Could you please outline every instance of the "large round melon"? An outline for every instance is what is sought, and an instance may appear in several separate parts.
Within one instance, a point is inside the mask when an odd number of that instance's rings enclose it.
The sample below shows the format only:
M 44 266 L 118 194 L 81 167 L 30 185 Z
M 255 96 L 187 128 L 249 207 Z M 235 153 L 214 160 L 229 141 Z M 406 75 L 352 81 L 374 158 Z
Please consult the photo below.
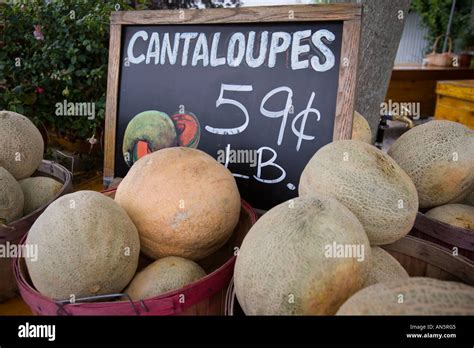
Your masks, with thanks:
M 127 212 L 136 225 L 140 235 L 142 250 L 145 254 L 155 259 L 166 256 L 179 256 L 194 260 L 202 259 L 220 248 L 230 237 L 239 219 L 241 203 L 237 185 L 230 171 L 206 153 L 196 149 L 180 147 L 162 149 L 144 157 L 135 163 L 118 187 L 115 199 Z
M 352 134 L 352 139 L 354 140 L 358 140 L 367 143 L 371 144 L 372 142 L 372 135 L 370 127 L 367 121 L 361 114 L 356 111 L 355 110 L 354 114 Z
M 384 283 L 379 283 L 363 289 L 358 292 L 342 305 L 337 314 L 342 315 L 452 315 L 474 315 L 474 288 L 465 284 L 428 278 L 415 277 L 413 278 L 399 279 Z
M 140 248 L 138 234 L 135 226 L 124 210 L 110 198 L 93 191 L 79 191 L 61 197 L 49 205 L 32 226 L 27 237 L 26 245 L 37 245 L 38 256 L 36 261 L 27 257 L 26 263 L 31 280 L 38 291 L 44 295 L 54 299 L 69 299 L 72 294 L 75 298 L 121 292 L 133 277 L 137 268 Z
M 469 230 L 474 231 L 474 207 L 472 206 L 460 204 L 449 204 L 441 206 L 431 209 L 425 215 L 431 218 L 453 226 Z
M 157 296 L 173 290 L 179 289 L 200 279 L 206 276 L 205 271 L 196 263 L 190 260 L 179 257 L 170 256 L 158 260 L 149 265 L 135 276 L 125 292 L 130 296 L 132 300 L 139 300 Z
M 431 121 L 414 128 L 403 134 L 391 147 L 388 153 L 405 171 L 412 179 L 418 191 L 420 208 L 430 208 L 458 201 L 473 190 L 474 182 L 474 132 L 461 124 L 449 121 Z
M 374 146 L 356 140 L 344 140 L 331 143 L 323 147 L 314 155 L 305 168 L 301 176 L 299 187 L 299 193 L 304 196 L 319 193 L 332 195 L 353 212 L 363 225 L 372 245 L 382 245 L 391 243 L 405 236 L 413 227 L 418 208 L 418 201 L 416 189 L 409 177 L 392 159 Z
M 15 220 L 21 217 L 23 212 L 24 201 L 24 197 L 23 193 L 19 184 L 11 174 L 4 168 L 0 166 L 0 224 L 6 224 Z
M 371 262 L 369 272 L 363 287 L 367 287 L 377 283 L 391 281 L 396 279 L 407 278 L 409 277 L 408 273 L 403 267 L 395 258 L 382 248 L 375 246 L 371 247 Z
M 58 193 L 61 189 L 63 184 L 51 178 L 47 177 L 31 177 L 21 180 L 19 183 L 23 192 L 25 198 L 25 202 L 23 210 L 23 215 L 27 215 L 32 212 L 41 207 L 42 207 L 55 198 Z
M 8 111 L 0 111 L 0 165 L 6 169 L 18 180 L 31 176 L 40 165 L 43 157 L 44 143 L 40 132 L 30 120 L 26 117 L 17 113 Z
M 247 315 L 332 315 L 347 298 L 362 287 L 368 272 L 370 257 L 370 246 L 362 225 L 352 213 L 334 198 L 314 196 L 294 199 L 276 206 L 262 216 L 246 235 L 238 254 L 234 273 L 235 291 L 240 305 Z

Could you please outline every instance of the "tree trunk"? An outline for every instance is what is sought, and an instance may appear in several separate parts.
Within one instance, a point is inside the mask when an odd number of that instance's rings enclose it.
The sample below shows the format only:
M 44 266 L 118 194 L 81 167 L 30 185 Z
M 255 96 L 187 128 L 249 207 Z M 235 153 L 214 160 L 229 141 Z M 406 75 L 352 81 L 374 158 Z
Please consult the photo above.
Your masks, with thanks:
M 410 6 L 411 0 L 331 0 L 330 3 L 342 3 L 347 2 L 360 3 L 364 5 L 360 46 L 355 109 L 366 117 L 372 130 L 373 137 L 375 137 L 380 116 L 380 105 L 384 102 L 390 80 L 391 73 L 406 19 Z

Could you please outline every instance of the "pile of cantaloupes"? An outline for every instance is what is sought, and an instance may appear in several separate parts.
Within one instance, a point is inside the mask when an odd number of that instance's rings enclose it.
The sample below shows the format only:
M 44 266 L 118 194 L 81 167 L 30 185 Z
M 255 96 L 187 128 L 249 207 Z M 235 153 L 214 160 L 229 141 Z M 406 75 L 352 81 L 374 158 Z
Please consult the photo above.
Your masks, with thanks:
M 410 278 L 398 261 L 380 247 L 403 238 L 412 228 L 419 209 L 463 200 L 473 189 L 474 144 L 473 133 L 455 124 L 434 121 L 408 132 L 396 142 L 388 155 L 366 142 L 355 140 L 336 141 L 321 148 L 313 157 L 301 175 L 299 197 L 278 205 L 263 215 L 247 234 L 239 250 L 234 275 L 236 295 L 245 313 L 250 315 L 419 314 L 474 314 L 474 288 L 461 284 L 421 278 Z M 207 275 L 198 263 L 222 247 L 230 237 L 239 219 L 241 202 L 236 183 L 231 173 L 209 155 L 193 148 L 173 147 L 153 152 L 137 160 L 119 185 L 114 199 L 93 191 L 81 191 L 61 197 L 50 205 L 31 228 L 26 243 L 38 245 L 38 259 L 25 261 L 33 284 L 40 293 L 55 299 L 74 299 L 90 296 L 124 292 L 135 301 L 149 298 L 183 287 Z M 137 272 L 140 252 L 156 261 Z M 424 176 L 430 179 L 428 183 L 418 178 Z M 401 295 L 403 306 L 397 306 Z
M 421 210 L 426 211 L 426 215 L 431 218 L 467 230 L 474 231 L 474 209 L 472 198 L 474 191 L 474 132 L 461 124 L 449 121 L 432 121 L 414 128 L 400 137 L 392 146 L 388 154 L 394 158 L 412 179 L 418 191 Z
M 243 310 L 247 315 L 378 314 L 474 314 L 474 288 L 467 285 L 424 278 L 411 278 L 397 260 L 379 246 L 392 243 L 404 237 L 412 228 L 419 208 L 428 208 L 464 199 L 474 188 L 474 132 L 461 125 L 446 121 L 432 121 L 407 132 L 395 143 L 387 154 L 369 144 L 370 134 L 361 135 L 361 127 L 354 133 L 359 140 L 336 141 L 321 148 L 312 158 L 302 173 L 299 185 L 299 197 L 281 204 L 267 212 L 251 229 L 243 241 L 236 263 L 234 278 L 236 295 Z M 455 220 L 464 227 L 471 226 L 474 216 L 470 208 L 453 204 L 434 209 L 429 215 Z M 354 122 L 362 123 L 359 116 Z
M 237 185 L 230 171 L 210 156 L 197 149 L 181 147 L 173 147 L 150 153 L 137 161 L 119 185 L 114 199 L 93 191 L 80 191 L 63 196 L 51 204 L 30 228 L 26 243 L 38 245 L 38 259 L 25 261 L 33 284 L 40 293 L 54 299 L 65 299 L 74 300 L 85 297 L 126 292 L 132 300 L 146 299 L 183 287 L 204 277 L 206 273 L 198 262 L 216 251 L 227 242 L 239 220 L 241 203 Z M 140 252 L 155 260 L 145 268 L 137 271 Z
M 15 112 L 5 111 L 0 111 L 0 224 L 9 224 L 21 218 L 46 205 L 54 199 L 62 188 L 63 184 L 51 178 L 40 176 L 31 177 L 41 164 L 43 157 L 44 144 L 40 132 L 28 118 Z

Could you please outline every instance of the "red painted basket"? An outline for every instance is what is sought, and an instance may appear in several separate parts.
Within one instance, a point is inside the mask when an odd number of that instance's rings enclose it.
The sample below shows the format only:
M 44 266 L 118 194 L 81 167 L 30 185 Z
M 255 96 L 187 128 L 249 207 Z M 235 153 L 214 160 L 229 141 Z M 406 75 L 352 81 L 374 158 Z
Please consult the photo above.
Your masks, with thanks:
M 70 172 L 60 164 L 47 160 L 43 160 L 39 167 L 32 176 L 39 176 L 50 177 L 60 182 L 64 185 L 51 201 L 27 215 L 7 225 L 0 225 L 0 244 L 7 245 L 18 244 L 38 217 L 46 208 L 53 201 L 63 195 L 72 191 L 72 176 Z M 10 258 L 0 258 L 0 302 L 16 296 L 18 288 L 15 281 L 12 263 L 14 261 Z
M 232 277 L 236 258 L 235 254 L 235 248 L 240 246 L 247 232 L 256 221 L 256 214 L 249 204 L 243 201 L 239 222 L 230 240 L 218 251 L 198 263 L 208 272 L 207 276 L 185 287 L 153 298 L 137 301 L 129 299 L 123 300 L 126 295 L 122 294 L 115 294 L 79 299 L 73 304 L 68 301 L 56 301 L 42 295 L 34 289 L 29 278 L 25 264 L 24 259 L 16 259 L 14 267 L 15 275 L 22 298 L 35 314 L 44 315 L 174 315 L 223 315 L 225 311 L 225 297 L 227 288 Z M 139 269 L 143 268 L 152 261 L 141 254 Z M 113 196 L 116 189 L 103 192 L 109 196 Z M 104 298 L 110 298 L 123 299 L 118 301 L 103 301 Z

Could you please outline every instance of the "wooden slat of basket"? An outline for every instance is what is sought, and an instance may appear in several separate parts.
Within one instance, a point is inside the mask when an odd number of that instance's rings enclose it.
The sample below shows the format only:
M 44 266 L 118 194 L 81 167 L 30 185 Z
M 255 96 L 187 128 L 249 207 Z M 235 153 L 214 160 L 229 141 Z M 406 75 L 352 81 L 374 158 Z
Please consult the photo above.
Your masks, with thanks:
M 474 263 L 467 258 L 461 255 L 455 256 L 449 250 L 434 243 L 411 236 L 407 236 L 402 239 L 392 244 L 383 246 L 386 250 L 402 254 L 409 257 L 422 261 L 426 264 L 424 275 L 429 277 L 428 273 L 434 274 L 433 266 L 452 275 L 454 277 L 468 284 L 474 285 Z M 403 258 L 399 262 L 405 267 L 410 275 L 420 275 L 421 270 L 416 268 L 421 266 L 413 265 L 412 260 L 405 260 L 405 265 Z

